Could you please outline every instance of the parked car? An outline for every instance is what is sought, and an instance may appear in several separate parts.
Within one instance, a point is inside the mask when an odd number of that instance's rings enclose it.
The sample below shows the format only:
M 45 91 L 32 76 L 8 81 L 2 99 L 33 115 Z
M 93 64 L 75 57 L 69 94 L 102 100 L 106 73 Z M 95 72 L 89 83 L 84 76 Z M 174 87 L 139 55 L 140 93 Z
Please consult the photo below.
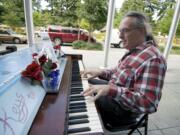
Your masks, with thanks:
M 119 30 L 117 29 L 112 29 L 111 37 L 110 41 L 111 45 L 117 48 L 123 47 L 122 46 L 121 42 L 122 44 L 122 42 L 120 38 L 119 37 Z
M 42 39 L 42 40 L 46 40 L 49 39 L 48 30 L 46 29 L 42 29 L 38 31 L 35 31 L 35 36 Z
M 79 39 L 79 40 L 88 41 L 89 36 L 87 31 L 83 29 L 74 28 L 70 27 L 54 26 L 49 26 L 48 29 L 48 33 L 51 40 L 56 45 L 64 43 L 71 43 Z M 96 42 L 96 39 L 95 38 L 91 36 L 90 39 L 91 42 Z
M 10 29 L 5 30 L 7 29 L 0 29 L 0 42 L 4 43 L 5 42 L 9 42 L 18 44 L 21 43 L 27 43 L 27 39 L 26 36 L 22 35 L 16 33 Z

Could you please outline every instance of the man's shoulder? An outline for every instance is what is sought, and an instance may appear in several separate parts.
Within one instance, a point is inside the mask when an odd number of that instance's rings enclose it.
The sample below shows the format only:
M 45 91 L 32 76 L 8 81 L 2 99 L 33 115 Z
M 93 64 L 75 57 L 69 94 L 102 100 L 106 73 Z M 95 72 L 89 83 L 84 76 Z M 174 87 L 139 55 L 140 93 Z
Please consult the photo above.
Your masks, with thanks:
M 154 45 L 150 45 L 146 47 L 145 47 L 140 50 L 138 50 L 134 53 L 136 54 L 131 55 L 131 62 L 130 62 L 133 66 L 135 62 L 136 67 L 137 66 L 139 65 L 139 66 L 148 62 L 149 61 L 153 60 L 158 59 L 164 63 L 165 60 L 163 56 L 157 47 L 153 46 Z
M 148 45 L 148 46 L 144 48 L 144 49 L 139 51 L 137 55 L 139 57 L 144 59 L 157 58 L 161 58 L 162 57 L 162 53 L 160 51 L 156 46 L 152 45 Z

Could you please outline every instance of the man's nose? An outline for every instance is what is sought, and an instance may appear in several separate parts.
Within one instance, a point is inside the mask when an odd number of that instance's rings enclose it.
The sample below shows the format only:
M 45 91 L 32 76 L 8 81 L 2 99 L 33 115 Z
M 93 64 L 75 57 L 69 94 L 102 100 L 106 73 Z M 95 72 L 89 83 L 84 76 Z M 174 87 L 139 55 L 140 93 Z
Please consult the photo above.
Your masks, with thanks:
M 124 34 L 121 32 L 119 32 L 119 38 L 122 39 L 124 38 Z

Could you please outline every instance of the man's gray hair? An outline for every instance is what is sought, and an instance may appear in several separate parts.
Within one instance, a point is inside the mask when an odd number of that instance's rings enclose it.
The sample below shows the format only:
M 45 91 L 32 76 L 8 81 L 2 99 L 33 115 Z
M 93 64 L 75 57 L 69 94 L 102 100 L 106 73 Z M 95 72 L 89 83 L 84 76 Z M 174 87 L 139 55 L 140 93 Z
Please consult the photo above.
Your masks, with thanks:
M 130 12 L 128 12 L 124 17 L 124 18 L 127 17 L 132 17 L 136 18 L 135 27 L 140 28 L 144 28 L 146 33 L 146 41 L 154 40 L 153 41 L 156 46 L 157 44 L 152 34 L 152 29 L 146 16 L 143 14 L 139 12 L 133 11 Z

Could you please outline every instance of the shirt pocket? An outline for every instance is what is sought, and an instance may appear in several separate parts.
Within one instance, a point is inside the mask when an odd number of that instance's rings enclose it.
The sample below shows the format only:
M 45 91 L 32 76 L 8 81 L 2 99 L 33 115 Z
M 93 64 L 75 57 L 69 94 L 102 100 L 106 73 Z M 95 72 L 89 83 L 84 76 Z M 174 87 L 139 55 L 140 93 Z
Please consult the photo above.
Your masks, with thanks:
M 124 65 L 123 65 L 121 69 L 119 69 L 119 73 L 118 80 L 117 80 L 120 84 L 122 86 L 128 87 L 128 88 L 133 86 L 134 82 L 134 77 L 135 73 L 133 68 L 132 67 L 127 65 L 128 66 Z

